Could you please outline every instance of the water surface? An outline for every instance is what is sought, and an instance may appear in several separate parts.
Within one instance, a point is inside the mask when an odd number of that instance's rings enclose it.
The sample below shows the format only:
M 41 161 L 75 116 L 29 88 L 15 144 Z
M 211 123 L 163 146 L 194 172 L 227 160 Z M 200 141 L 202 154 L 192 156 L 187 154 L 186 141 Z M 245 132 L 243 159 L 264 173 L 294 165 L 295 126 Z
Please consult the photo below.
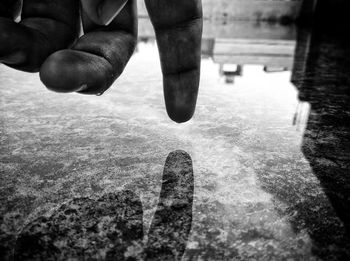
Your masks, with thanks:
M 177 245 L 167 247 L 172 241 L 168 239 L 157 243 L 186 260 L 344 260 L 349 256 L 349 121 L 349 91 L 350 45 L 341 36 L 317 30 L 304 30 L 278 24 L 232 23 L 215 24 L 205 21 L 201 82 L 195 117 L 187 123 L 178 124 L 171 121 L 166 114 L 162 89 L 162 79 L 156 44 L 147 23 L 141 23 L 140 43 L 125 72 L 103 96 L 85 96 L 77 94 L 58 94 L 46 90 L 36 74 L 19 72 L 0 65 L 1 192 L 0 225 L 1 255 L 8 258 L 12 255 L 16 238 L 41 217 L 53 218 L 74 199 L 85 198 L 97 201 L 107 195 L 121 195 L 122 191 L 131 191 L 141 202 L 143 232 L 147 234 L 159 201 L 167 157 L 172 152 L 180 150 L 191 158 L 193 166 L 193 190 L 189 190 L 194 202 L 185 204 L 193 212 L 183 211 L 184 219 L 180 223 L 190 227 L 190 232 L 184 234 L 186 250 Z M 128 248 L 128 255 L 139 257 L 140 251 L 136 248 Z M 84 252 L 84 245 L 79 245 L 77 252 Z M 177 223 L 162 222 L 174 228 Z M 176 171 L 182 172 L 179 164 Z M 122 245 L 129 247 L 127 240 Z

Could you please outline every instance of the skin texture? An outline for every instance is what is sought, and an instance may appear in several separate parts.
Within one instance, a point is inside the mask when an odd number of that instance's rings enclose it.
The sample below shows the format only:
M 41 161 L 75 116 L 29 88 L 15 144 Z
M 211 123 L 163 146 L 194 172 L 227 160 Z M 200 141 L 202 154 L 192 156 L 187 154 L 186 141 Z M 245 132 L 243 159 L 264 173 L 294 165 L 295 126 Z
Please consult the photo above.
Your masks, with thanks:
M 170 118 L 178 123 L 188 121 L 193 116 L 195 109 L 198 91 L 200 72 L 201 39 L 202 33 L 202 9 L 200 0 L 145 0 L 146 6 L 156 33 L 156 37 L 159 50 L 163 75 L 163 83 L 164 93 L 167 111 Z
M 42 64 L 49 55 L 57 51 L 68 47 L 76 38 L 78 34 L 78 28 L 79 6 L 77 1 L 71 0 L 50 1 L 50 0 L 28 0 L 23 2 L 22 13 L 22 18 L 20 23 L 16 23 L 12 20 L 18 15 L 20 2 L 15 0 L 7 0 L 0 5 L 0 61 L 16 69 L 31 72 L 37 72 Z
M 43 63 L 40 73 L 40 77 L 43 83 L 50 89 L 57 92 L 72 92 L 76 91 L 86 94 L 101 94 L 110 87 L 123 71 L 135 48 L 137 39 L 137 31 L 136 8 L 135 1 L 129 1 L 116 18 L 107 26 L 99 25 L 93 23 L 83 9 L 82 13 L 83 27 L 85 34 L 74 43 L 71 48 L 54 53 Z
M 31 72 L 40 72 L 40 78 L 48 89 L 58 92 L 75 92 L 99 95 L 106 91 L 121 74 L 135 49 L 137 38 L 137 21 L 136 0 L 80 0 L 24 0 L 22 6 L 19 0 L 2 0 L 0 4 L 0 62 L 16 69 Z M 198 91 L 200 71 L 200 60 L 202 25 L 202 15 L 201 0 L 145 0 L 150 17 L 155 29 L 162 67 L 166 108 L 170 118 L 178 123 L 188 121 L 192 116 L 195 109 Z M 21 10 L 21 23 L 13 22 Z M 80 17 L 83 25 L 83 34 L 81 38 Z

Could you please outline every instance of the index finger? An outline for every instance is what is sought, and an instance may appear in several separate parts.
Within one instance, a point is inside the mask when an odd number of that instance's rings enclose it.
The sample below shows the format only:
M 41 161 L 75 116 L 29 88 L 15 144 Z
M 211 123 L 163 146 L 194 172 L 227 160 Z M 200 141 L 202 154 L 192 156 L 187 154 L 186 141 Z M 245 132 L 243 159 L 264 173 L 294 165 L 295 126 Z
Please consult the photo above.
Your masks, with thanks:
M 146 6 L 153 25 L 155 30 L 157 42 L 159 50 L 163 75 L 163 84 L 166 107 L 169 117 L 176 122 L 184 122 L 189 120 L 194 113 L 198 92 L 200 73 L 202 24 L 202 9 L 201 0 L 145 0 Z

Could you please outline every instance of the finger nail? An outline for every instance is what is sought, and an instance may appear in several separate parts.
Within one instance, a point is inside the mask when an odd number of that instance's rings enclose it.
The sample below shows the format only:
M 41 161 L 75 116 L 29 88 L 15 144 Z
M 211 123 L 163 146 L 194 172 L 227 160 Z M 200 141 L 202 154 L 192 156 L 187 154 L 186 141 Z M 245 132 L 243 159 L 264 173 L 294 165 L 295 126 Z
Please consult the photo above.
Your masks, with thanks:
M 87 84 L 84 84 L 79 87 L 78 88 L 76 91 L 77 92 L 85 90 L 87 88 Z
M 102 25 L 109 25 L 113 20 L 120 12 L 123 8 L 127 2 L 129 0 L 104 0 L 100 1 L 82 0 L 82 6 L 84 10 L 91 20 L 97 24 Z
M 103 25 L 109 25 L 120 12 L 126 4 L 127 0 L 108 0 L 101 2 L 98 7 L 98 13 L 99 19 Z

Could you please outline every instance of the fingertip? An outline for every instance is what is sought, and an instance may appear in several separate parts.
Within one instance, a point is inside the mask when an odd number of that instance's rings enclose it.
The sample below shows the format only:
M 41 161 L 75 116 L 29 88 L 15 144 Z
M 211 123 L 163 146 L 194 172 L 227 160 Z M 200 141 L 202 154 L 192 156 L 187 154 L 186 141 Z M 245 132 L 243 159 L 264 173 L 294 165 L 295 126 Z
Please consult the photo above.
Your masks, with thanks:
M 196 99 L 192 99 L 187 101 L 180 101 L 175 97 L 171 98 L 169 98 L 166 100 L 174 99 L 174 102 L 166 102 L 166 107 L 167 113 L 170 119 L 175 122 L 180 124 L 183 123 L 187 122 L 192 119 L 193 115 L 194 115 L 196 103 Z
M 40 71 L 40 78 L 43 83 L 49 90 L 62 93 L 79 92 L 89 94 L 99 94 L 107 89 L 113 81 L 113 71 L 110 64 L 104 58 L 85 52 L 67 49 L 67 50 L 58 51 L 50 56 L 43 64 Z
M 199 83 L 199 69 L 194 69 L 186 72 L 182 72 L 177 74 L 165 75 L 164 78 L 164 94 L 166 106 L 167 113 L 170 119 L 178 123 L 183 123 L 189 121 L 193 116 L 195 111 L 198 93 Z
M 188 122 L 192 118 L 194 114 L 194 110 L 192 108 L 188 108 L 184 106 L 167 106 L 167 113 L 170 119 L 175 122 L 180 124 L 183 123 Z
M 40 72 L 40 78 L 44 85 L 51 91 L 65 93 L 77 91 L 84 83 L 79 84 L 76 78 L 72 77 L 72 70 L 69 70 L 71 61 L 70 62 L 71 58 L 67 55 L 67 51 L 59 51 L 48 57 L 41 67 Z

